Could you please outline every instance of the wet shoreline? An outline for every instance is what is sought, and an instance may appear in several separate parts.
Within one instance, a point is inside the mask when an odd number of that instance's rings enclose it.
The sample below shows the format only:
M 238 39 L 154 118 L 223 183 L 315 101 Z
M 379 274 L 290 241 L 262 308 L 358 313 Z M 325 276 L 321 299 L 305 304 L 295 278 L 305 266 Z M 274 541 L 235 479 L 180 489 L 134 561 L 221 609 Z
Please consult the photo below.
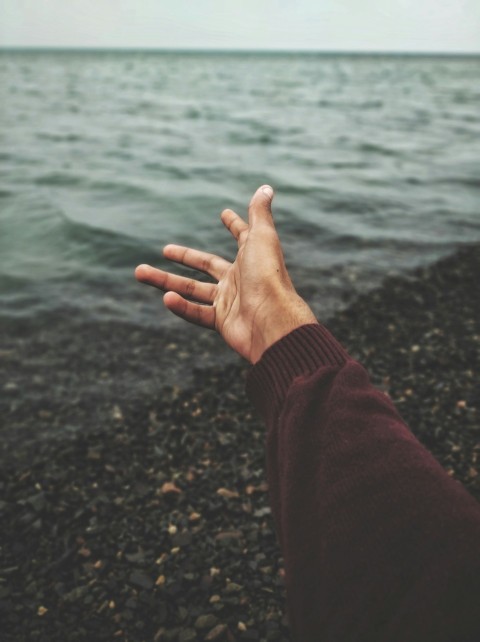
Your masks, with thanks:
M 244 394 L 246 366 L 227 352 L 215 335 L 190 327 L 181 334 L 174 329 L 143 329 L 123 323 L 77 323 L 66 313 L 38 320 L 34 331 L 31 322 L 0 321 L 2 459 L 0 512 L 5 526 L 0 591 L 0 608 L 6 640 L 208 640 L 289 640 L 284 611 L 282 560 L 270 517 L 264 471 L 264 430 Z M 381 287 L 360 297 L 326 324 L 357 359 L 369 369 L 373 382 L 389 394 L 412 430 L 454 478 L 480 498 L 480 395 L 478 385 L 480 366 L 480 246 L 471 244 L 433 265 L 400 277 L 388 278 Z

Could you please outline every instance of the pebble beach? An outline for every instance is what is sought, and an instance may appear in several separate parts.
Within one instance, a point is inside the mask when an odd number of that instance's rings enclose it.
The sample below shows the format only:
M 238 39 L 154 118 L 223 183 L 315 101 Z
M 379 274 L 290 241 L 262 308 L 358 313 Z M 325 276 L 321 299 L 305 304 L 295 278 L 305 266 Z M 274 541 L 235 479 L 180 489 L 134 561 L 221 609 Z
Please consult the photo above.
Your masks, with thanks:
M 282 559 L 270 514 L 264 456 L 264 429 L 244 393 L 247 365 L 239 360 L 222 363 L 219 357 L 224 349 L 215 334 L 181 326 L 144 328 L 123 322 L 78 320 L 67 308 L 64 313 L 46 313 L 35 319 L 0 319 L 0 414 L 2 421 L 0 484 L 1 543 L 0 606 L 3 640 L 14 642 L 111 640 L 168 642 L 217 641 L 290 641 L 286 616 Z M 480 244 L 465 244 L 441 261 L 399 276 L 388 277 L 380 287 L 354 298 L 331 318 L 321 319 L 353 356 L 366 366 L 374 383 L 390 396 L 418 439 L 430 450 L 450 475 L 480 499 L 480 289 Z

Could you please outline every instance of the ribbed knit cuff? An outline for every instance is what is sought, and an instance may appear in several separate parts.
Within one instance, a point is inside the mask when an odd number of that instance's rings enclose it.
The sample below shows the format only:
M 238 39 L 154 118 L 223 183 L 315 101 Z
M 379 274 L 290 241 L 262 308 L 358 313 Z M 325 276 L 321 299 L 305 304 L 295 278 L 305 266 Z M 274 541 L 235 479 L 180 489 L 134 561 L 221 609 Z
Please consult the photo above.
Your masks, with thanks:
M 326 328 L 319 324 L 307 324 L 294 330 L 268 348 L 263 354 L 260 360 L 253 366 L 248 374 L 246 388 L 248 396 L 264 417 L 278 410 L 293 380 L 297 377 L 311 375 L 321 367 L 332 366 L 341 366 L 351 358 L 341 345 Z

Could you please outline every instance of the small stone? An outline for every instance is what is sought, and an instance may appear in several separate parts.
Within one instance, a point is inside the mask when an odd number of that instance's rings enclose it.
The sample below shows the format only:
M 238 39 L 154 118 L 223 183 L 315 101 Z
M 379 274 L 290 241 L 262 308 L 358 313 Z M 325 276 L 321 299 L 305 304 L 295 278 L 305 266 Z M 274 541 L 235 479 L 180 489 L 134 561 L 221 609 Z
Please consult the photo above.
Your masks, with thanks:
M 137 552 L 129 554 L 125 554 L 125 559 L 129 562 L 135 564 L 140 564 L 144 561 L 145 557 L 145 553 L 144 552 L 140 547 L 137 551 Z
M 467 402 L 464 400 L 459 400 L 456 405 L 458 409 L 465 409 L 467 405 Z
M 229 594 L 236 593 L 237 593 L 241 591 L 243 587 L 240 585 L 236 583 L 232 582 L 228 582 L 225 589 L 225 592 Z
M 101 614 L 108 606 L 108 601 L 103 601 L 98 608 L 96 612 L 99 614 Z
M 247 626 L 241 621 L 239 621 L 237 625 L 238 630 L 242 632 L 245 632 L 247 630 Z
M 160 575 L 157 579 L 155 583 L 156 586 L 162 586 L 164 585 L 166 580 L 165 575 Z
M 41 617 L 45 615 L 48 611 L 48 609 L 47 608 L 43 606 L 39 606 L 37 610 L 37 615 L 39 615 Z
M 197 639 L 197 634 L 195 630 L 191 628 L 186 628 L 188 629 L 183 629 L 180 633 L 178 637 L 178 641 L 181 642 L 192 642 Z
M 35 512 L 39 512 L 43 510 L 46 506 L 46 501 L 45 494 L 42 492 L 38 493 L 38 494 L 30 496 L 26 500 L 32 507 Z
M 150 589 L 153 585 L 152 579 L 143 573 L 139 571 L 135 571 L 129 576 L 129 581 L 136 586 L 140 588 L 146 589 Z
M 192 512 L 189 516 L 189 520 L 193 522 L 198 520 L 201 519 L 201 515 L 200 514 L 196 512 Z
M 243 533 L 240 531 L 224 531 L 219 533 L 214 537 L 218 541 L 226 541 L 235 539 L 239 539 L 243 537 Z
M 257 486 L 251 484 L 246 486 L 246 491 L 245 491 L 247 495 L 251 495 L 257 493 L 263 493 L 268 491 L 268 485 L 265 481 Z
M 214 595 L 212 595 L 209 600 L 210 603 L 213 604 L 219 603 L 221 600 L 221 596 L 216 594 Z
M 172 536 L 172 543 L 176 546 L 180 547 L 187 546 L 191 543 L 192 539 L 192 534 L 188 530 L 184 530 L 179 532 Z
M 219 624 L 216 626 L 210 631 L 209 632 L 204 639 L 207 642 L 218 640 L 224 635 L 227 630 L 227 626 L 224 624 Z
M 168 527 L 168 532 L 170 535 L 174 535 L 176 534 L 178 529 L 177 528 L 175 525 L 171 524 Z
M 162 486 L 160 490 L 161 494 L 166 495 L 176 494 L 180 494 L 182 491 L 176 486 L 174 482 L 165 482 Z
M 132 611 L 136 609 L 138 604 L 138 601 L 135 596 L 131 596 L 126 600 L 125 605 L 128 608 L 126 609 L 131 609 Z
M 195 628 L 200 630 L 207 629 L 211 629 L 216 626 L 218 622 L 218 618 L 211 614 L 204 614 L 206 615 L 201 615 L 196 619 L 195 624 Z
M 90 556 L 91 554 L 91 550 L 86 547 L 82 547 L 78 550 L 78 554 L 86 558 Z
M 84 586 L 78 586 L 73 589 L 69 592 L 64 595 L 64 601 L 73 603 L 79 600 L 81 600 L 88 590 L 88 587 Z
M 123 421 L 124 418 L 123 413 L 121 409 L 118 405 L 114 405 L 113 409 L 112 410 L 112 418 L 116 421 Z
M 411 347 L 411 351 L 414 353 L 419 352 L 420 350 L 420 346 L 418 345 L 412 345 Z
M 229 499 L 237 498 L 239 497 L 239 493 L 235 491 L 232 491 L 228 489 L 224 488 L 219 488 L 216 492 L 218 493 L 217 494 L 224 498 Z

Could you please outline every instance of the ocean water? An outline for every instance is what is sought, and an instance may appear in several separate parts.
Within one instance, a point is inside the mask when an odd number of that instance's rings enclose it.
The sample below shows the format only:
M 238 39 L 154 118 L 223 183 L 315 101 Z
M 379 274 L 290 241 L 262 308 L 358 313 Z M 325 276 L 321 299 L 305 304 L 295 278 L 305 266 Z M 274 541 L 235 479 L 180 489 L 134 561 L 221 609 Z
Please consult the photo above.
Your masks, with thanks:
M 274 214 L 293 279 L 318 312 L 335 310 L 345 293 L 371 287 L 392 271 L 401 272 L 450 252 L 459 242 L 480 241 L 480 57 L 371 56 L 299 54 L 236 54 L 141 52 L 5 52 L 0 52 L 0 316 L 33 318 L 40 313 L 69 309 L 80 319 L 123 319 L 135 323 L 170 323 L 156 295 L 133 281 L 135 264 L 147 262 L 166 267 L 159 251 L 168 241 L 190 245 L 233 258 L 236 246 L 218 220 L 221 210 L 229 206 L 244 215 L 253 190 L 262 183 L 271 183 L 276 191 Z

